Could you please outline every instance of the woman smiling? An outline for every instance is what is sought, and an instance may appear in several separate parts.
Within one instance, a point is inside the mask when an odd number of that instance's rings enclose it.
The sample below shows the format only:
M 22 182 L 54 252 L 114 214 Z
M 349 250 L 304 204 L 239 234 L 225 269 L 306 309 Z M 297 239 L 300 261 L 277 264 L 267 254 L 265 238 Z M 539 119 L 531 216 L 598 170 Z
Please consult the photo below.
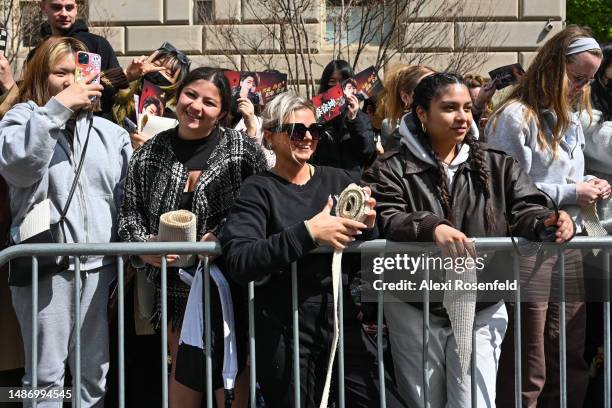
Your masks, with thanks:
M 221 126 L 229 111 L 231 101 L 229 84 L 222 71 L 210 68 L 199 68 L 189 73 L 177 89 L 176 111 L 179 124 L 177 128 L 160 133 L 140 148 L 130 163 L 125 200 L 121 210 L 119 225 L 120 234 L 123 240 L 141 242 L 157 239 L 160 215 L 170 211 L 182 209 L 192 211 L 197 217 L 197 240 L 215 240 L 234 200 L 237 196 L 243 179 L 268 168 L 263 153 L 248 136 Z M 190 287 L 180 280 L 177 268 L 168 268 L 168 300 L 169 320 L 168 337 L 172 361 L 176 363 L 179 335 Z M 140 261 L 133 262 L 135 267 L 145 268 L 148 275 L 154 279 L 157 287 L 155 324 L 160 324 L 160 286 L 159 269 L 161 262 L 160 256 L 142 256 Z M 170 386 L 170 406 L 189 406 L 201 397 L 174 380 L 176 364 L 173 364 Z M 176 259 L 177 255 L 167 255 L 168 263 Z M 203 384 L 191 384 L 191 388 L 200 389 Z
M 328 245 L 340 250 L 356 239 L 364 240 L 376 237 L 374 199 L 367 198 L 370 208 L 363 223 L 335 216 L 332 196 L 341 193 L 352 181 L 349 171 L 323 166 L 314 166 L 307 163 L 317 148 L 322 130 L 315 120 L 314 107 L 307 101 L 289 92 L 278 96 L 267 105 L 262 115 L 265 145 L 276 153 L 276 164 L 272 170 L 250 178 L 244 184 L 220 237 L 229 275 L 237 282 L 245 284 L 253 280 L 259 281 L 256 293 L 255 307 L 257 379 L 262 388 L 267 407 L 292 407 L 295 380 L 292 376 L 291 262 L 297 261 L 300 352 L 300 385 L 303 407 L 319 406 L 325 382 L 329 353 L 333 335 L 333 304 L 330 254 L 308 254 L 319 245 Z M 376 381 L 375 358 L 366 352 L 363 330 L 349 290 L 344 288 L 344 332 L 346 405 L 352 407 L 376 407 L 378 399 Z M 349 262 L 343 262 L 343 271 L 351 275 L 356 271 Z M 337 397 L 332 389 L 330 403 Z

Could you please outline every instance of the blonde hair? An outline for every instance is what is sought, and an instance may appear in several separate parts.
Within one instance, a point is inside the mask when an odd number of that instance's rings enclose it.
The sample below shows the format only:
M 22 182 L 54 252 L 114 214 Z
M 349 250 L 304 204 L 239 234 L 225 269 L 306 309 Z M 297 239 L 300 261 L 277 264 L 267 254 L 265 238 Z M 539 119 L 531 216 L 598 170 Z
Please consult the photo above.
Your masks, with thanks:
M 524 121 L 536 120 L 538 128 L 538 144 L 541 149 L 547 149 L 551 150 L 555 159 L 558 157 L 558 150 L 561 139 L 571 123 L 571 112 L 573 107 L 567 97 L 569 86 L 569 80 L 567 74 L 567 64 L 572 62 L 578 54 L 566 56 L 569 46 L 577 39 L 583 37 L 591 37 L 591 32 L 588 28 L 575 25 L 570 25 L 547 41 L 538 52 L 524 76 L 517 86 L 512 90 L 491 118 L 494 131 L 497 117 L 510 103 L 519 102 L 526 106 Z M 553 140 L 547 140 L 544 130 L 543 110 L 550 110 L 556 115 L 556 122 L 552 130 Z M 575 107 L 581 110 L 586 110 L 591 117 L 590 93 L 588 88 L 583 91 L 580 99 Z M 593 55 L 603 57 L 600 48 L 584 51 Z
M 468 87 L 469 90 L 471 88 L 482 87 L 487 81 L 484 77 L 478 74 L 467 74 L 463 76 L 467 87 Z
M 432 68 L 421 65 L 411 65 L 400 64 L 392 66 L 385 74 L 384 87 L 378 101 L 376 115 L 380 117 L 389 119 L 391 127 L 395 127 L 403 115 L 405 111 L 409 109 L 404 103 L 401 98 L 401 93 L 412 94 L 420 79 L 425 75 L 436 72 Z
M 31 100 L 39 106 L 44 106 L 53 95 L 50 94 L 48 78 L 54 67 L 58 62 L 68 54 L 76 55 L 76 51 L 87 51 L 87 47 L 80 41 L 74 38 L 66 37 L 52 36 L 43 42 L 37 49 L 30 61 L 26 64 L 19 89 L 18 102 L 25 102 Z
M 481 87 L 485 85 L 489 81 L 481 75 L 477 74 L 467 74 L 463 77 L 467 87 L 470 89 Z M 483 108 L 482 117 L 484 118 L 488 117 L 493 110 L 494 106 L 493 107 L 493 103 L 490 99 Z
M 284 92 L 276 97 L 266 105 L 261 115 L 262 123 L 262 128 L 268 130 L 272 130 L 290 118 L 292 113 L 299 110 L 309 110 L 316 116 L 315 108 L 310 101 L 292 92 Z

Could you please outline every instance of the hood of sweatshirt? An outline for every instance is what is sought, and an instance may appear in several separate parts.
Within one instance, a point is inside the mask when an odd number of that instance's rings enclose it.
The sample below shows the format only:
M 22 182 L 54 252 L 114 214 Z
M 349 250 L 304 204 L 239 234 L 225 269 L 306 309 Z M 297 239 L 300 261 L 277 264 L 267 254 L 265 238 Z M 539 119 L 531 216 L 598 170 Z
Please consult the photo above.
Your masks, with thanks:
M 90 32 L 86 24 L 83 20 L 77 19 L 73 25 L 63 36 L 69 37 L 74 37 L 77 33 L 82 32 Z M 52 31 L 51 27 L 47 21 L 41 27 L 40 31 L 43 38 L 48 37 L 52 35 Z
M 430 155 L 425 147 L 421 143 L 416 136 L 416 130 L 415 125 L 411 118 L 412 113 L 407 113 L 402 117 L 399 128 L 401 139 L 400 143 L 405 146 L 414 156 L 419 158 L 420 160 L 433 166 L 438 166 L 434 158 Z M 466 143 L 462 143 L 460 147 L 457 155 L 452 162 L 448 166 L 448 170 L 454 171 L 458 166 L 469 158 L 469 147 Z

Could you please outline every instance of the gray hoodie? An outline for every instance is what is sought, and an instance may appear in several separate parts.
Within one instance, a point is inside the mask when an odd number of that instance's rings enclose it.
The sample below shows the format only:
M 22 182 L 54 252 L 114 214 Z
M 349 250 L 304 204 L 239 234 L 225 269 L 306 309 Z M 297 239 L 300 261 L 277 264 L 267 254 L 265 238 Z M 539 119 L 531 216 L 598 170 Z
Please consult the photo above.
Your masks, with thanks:
M 87 135 L 88 119 L 85 113 L 78 114 L 72 150 L 63 130 L 74 112 L 52 97 L 45 106 L 39 107 L 32 101 L 15 105 L 0 122 L 0 173 L 8 183 L 12 221 L 11 232 L 14 239 L 21 222 L 34 205 L 48 198 L 51 203 L 51 223 L 57 222 L 70 190 Z M 132 152 L 130 140 L 126 131 L 107 120 L 94 116 L 89 142 L 81 175 L 66 217 L 66 240 L 70 243 L 108 243 L 116 240 L 117 234 L 116 230 L 117 212 L 123 196 L 123 186 Z M 89 270 L 114 262 L 115 257 L 82 257 L 81 270 Z
M 585 146 L 584 153 L 586 170 L 599 178 L 604 179 L 612 184 L 612 121 L 601 121 L 602 112 L 593 108 L 592 113 L 592 120 L 589 119 L 588 115 L 585 111 L 581 112 L 579 118 L 581 122 L 585 137 Z M 612 235 L 612 200 L 606 200 L 597 203 L 598 216 L 605 229 Z
M 413 127 L 415 126 L 411 118 L 412 113 L 408 113 L 402 117 L 399 128 L 399 132 L 401 136 L 400 143 L 408 148 L 415 156 L 420 158 L 424 162 L 425 162 L 437 167 L 435 160 L 427 151 L 419 141 L 415 135 L 416 129 Z M 465 143 L 460 145 L 459 152 L 450 164 L 442 163 L 447 175 L 449 188 L 452 192 L 452 186 L 455 174 L 460 164 L 468 160 L 469 156 L 469 146 Z M 476 139 L 479 137 L 477 128 L 472 121 L 472 125 L 470 130 Z
M 550 149 L 542 150 L 537 141 L 538 129 L 536 119 L 526 120 L 525 115 L 526 108 L 521 102 L 514 102 L 505 107 L 504 110 L 489 120 L 486 129 L 487 141 L 491 146 L 504 151 L 515 159 L 530 176 L 535 183 L 537 187 L 549 194 L 561 208 L 567 211 L 574 219 L 579 229 L 581 224 L 577 202 L 576 184 L 567 183 L 569 178 L 577 183 L 590 180 L 594 176 L 585 176 L 583 150 L 585 146 L 584 135 L 579 121 L 575 117 L 561 140 L 558 158 L 554 160 Z M 550 111 L 544 111 L 544 117 L 545 127 L 544 132 L 548 139 L 552 138 L 552 128 L 556 120 L 554 114 Z

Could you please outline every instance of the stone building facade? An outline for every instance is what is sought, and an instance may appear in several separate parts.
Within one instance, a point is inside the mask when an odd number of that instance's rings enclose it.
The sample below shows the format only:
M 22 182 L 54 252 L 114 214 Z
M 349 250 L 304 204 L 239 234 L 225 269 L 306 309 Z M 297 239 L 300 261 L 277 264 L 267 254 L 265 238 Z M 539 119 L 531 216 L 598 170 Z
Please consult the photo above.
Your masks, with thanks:
M 121 64 L 125 65 L 136 56 L 150 53 L 164 41 L 169 41 L 178 48 L 189 54 L 196 66 L 205 65 L 247 69 L 263 69 L 252 54 L 253 49 L 240 49 L 240 45 L 229 47 L 218 35 L 219 31 L 230 24 L 245 37 L 261 39 L 262 50 L 272 58 L 281 50 L 273 39 L 267 39 L 266 20 L 254 15 L 247 0 L 90 0 L 88 6 L 88 19 L 93 31 L 102 34 L 108 38 L 117 53 Z M 429 65 L 439 68 L 444 67 L 445 53 L 451 53 L 460 41 L 467 24 L 486 24 L 491 29 L 478 45 L 489 47 L 488 59 L 478 71 L 485 73 L 498 66 L 518 62 L 527 65 L 540 45 L 562 28 L 565 17 L 565 0 L 460 0 L 466 4 L 461 17 L 450 22 L 436 17 L 436 27 L 442 40 L 436 50 L 426 49 L 413 51 L 435 54 Z M 309 35 L 313 61 L 313 76 L 318 78 L 323 67 L 333 56 L 333 46 L 326 40 L 327 8 L 339 4 L 338 0 L 316 0 L 316 7 L 308 12 L 307 28 Z M 366 68 L 375 57 L 376 48 L 368 48 L 364 53 L 357 68 Z M 278 56 L 276 68 L 282 70 L 290 69 L 282 56 Z M 423 10 L 420 21 L 428 21 L 428 10 Z M 433 4 L 446 0 L 428 0 Z

